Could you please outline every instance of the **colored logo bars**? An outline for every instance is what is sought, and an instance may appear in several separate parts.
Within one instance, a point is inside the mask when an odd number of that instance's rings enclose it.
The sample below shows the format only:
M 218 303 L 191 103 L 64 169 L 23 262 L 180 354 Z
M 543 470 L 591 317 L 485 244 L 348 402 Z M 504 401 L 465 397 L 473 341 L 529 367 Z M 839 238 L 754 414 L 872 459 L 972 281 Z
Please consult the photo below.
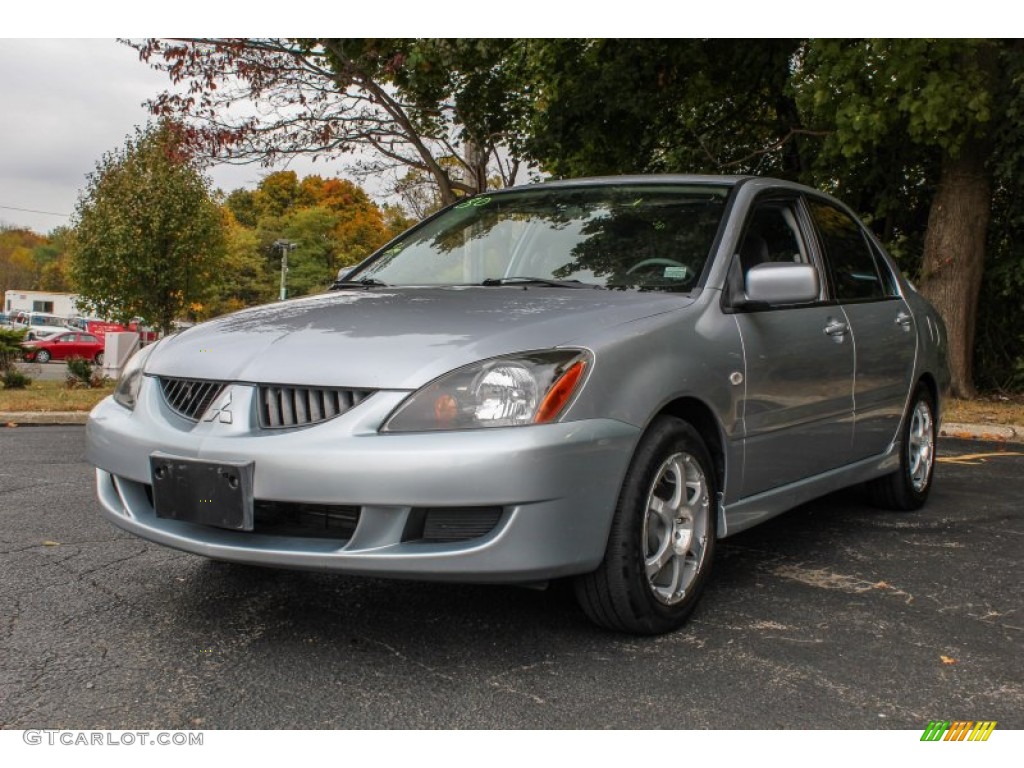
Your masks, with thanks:
M 925 741 L 987 741 L 997 724 L 996 721 L 930 721 L 920 740 Z

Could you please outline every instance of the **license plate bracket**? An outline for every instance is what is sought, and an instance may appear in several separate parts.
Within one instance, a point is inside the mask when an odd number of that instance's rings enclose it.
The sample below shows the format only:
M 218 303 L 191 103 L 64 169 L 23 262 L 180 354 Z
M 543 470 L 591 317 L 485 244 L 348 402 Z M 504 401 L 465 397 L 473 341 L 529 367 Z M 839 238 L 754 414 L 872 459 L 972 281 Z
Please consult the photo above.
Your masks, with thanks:
M 191 459 L 155 452 L 150 457 L 154 506 L 156 517 L 235 530 L 253 531 L 253 462 L 210 461 Z

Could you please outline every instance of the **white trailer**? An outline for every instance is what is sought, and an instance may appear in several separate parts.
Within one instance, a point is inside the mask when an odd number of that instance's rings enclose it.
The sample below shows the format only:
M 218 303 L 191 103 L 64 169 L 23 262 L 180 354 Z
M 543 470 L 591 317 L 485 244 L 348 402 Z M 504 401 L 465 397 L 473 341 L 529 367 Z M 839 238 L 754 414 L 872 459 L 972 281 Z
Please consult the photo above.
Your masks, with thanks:
M 20 312 L 27 313 L 38 313 L 56 316 L 69 319 L 79 313 L 76 302 L 77 294 L 54 292 L 19 290 L 13 289 L 5 291 L 4 298 L 3 312 L 9 316 Z

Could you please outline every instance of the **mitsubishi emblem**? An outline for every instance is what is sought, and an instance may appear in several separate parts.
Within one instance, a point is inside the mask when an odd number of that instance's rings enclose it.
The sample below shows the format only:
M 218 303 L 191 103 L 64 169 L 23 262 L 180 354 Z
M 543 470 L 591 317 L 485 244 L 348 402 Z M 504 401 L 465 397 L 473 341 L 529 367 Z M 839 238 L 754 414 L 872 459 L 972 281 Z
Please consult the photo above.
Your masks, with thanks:
M 224 424 L 232 424 L 232 413 L 230 409 L 232 398 L 232 394 L 230 389 L 208 408 L 202 421 L 209 422 L 216 420 Z

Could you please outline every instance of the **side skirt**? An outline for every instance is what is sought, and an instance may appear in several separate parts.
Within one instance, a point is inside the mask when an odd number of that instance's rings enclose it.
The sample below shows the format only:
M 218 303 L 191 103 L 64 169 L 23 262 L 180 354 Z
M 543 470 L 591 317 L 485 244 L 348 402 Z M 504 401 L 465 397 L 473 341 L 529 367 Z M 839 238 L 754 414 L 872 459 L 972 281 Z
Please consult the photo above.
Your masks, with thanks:
M 733 535 L 756 525 L 804 503 L 841 489 L 888 474 L 899 469 L 901 445 L 900 441 L 894 441 L 885 453 L 768 491 L 721 507 L 719 538 Z

